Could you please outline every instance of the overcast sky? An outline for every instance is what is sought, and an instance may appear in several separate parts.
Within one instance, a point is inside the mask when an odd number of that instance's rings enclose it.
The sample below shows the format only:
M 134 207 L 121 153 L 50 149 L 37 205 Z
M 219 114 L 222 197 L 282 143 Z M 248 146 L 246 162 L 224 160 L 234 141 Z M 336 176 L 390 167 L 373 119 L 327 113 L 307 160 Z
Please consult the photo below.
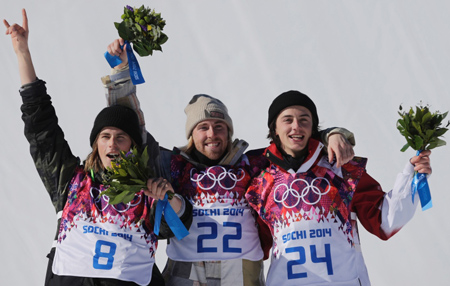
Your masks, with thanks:
M 342 126 L 356 133 L 356 155 L 369 158 L 368 173 L 378 180 L 386 191 L 390 190 L 397 174 L 414 153 L 410 148 L 406 153 L 399 152 L 405 142 L 396 128 L 398 105 L 408 107 L 422 102 L 442 112 L 450 109 L 450 2 L 441 0 L 377 1 L 272 1 L 264 0 L 230 1 L 193 0 L 163 1 L 146 1 L 145 5 L 156 9 L 167 22 L 165 32 L 169 38 L 162 53 L 139 59 L 146 83 L 137 88 L 149 129 L 163 147 L 185 145 L 185 116 L 183 109 L 194 94 L 205 93 L 220 98 L 228 107 L 235 126 L 235 137 L 246 139 L 252 149 L 267 146 L 267 109 L 273 99 L 285 90 L 296 89 L 308 94 L 316 103 L 321 126 Z M 21 23 L 21 8 L 27 8 L 30 30 L 30 46 L 38 77 L 45 80 L 65 134 L 74 154 L 84 159 L 89 152 L 89 135 L 95 115 L 105 106 L 104 93 L 100 78 L 109 72 L 109 67 L 103 57 L 106 47 L 118 35 L 112 22 L 120 20 L 124 5 L 139 6 L 144 2 L 130 0 L 60 1 L 3 0 L 0 18 Z M 0 234 L 1 259 L 0 276 L 3 285 L 43 285 L 48 254 L 56 229 L 55 214 L 51 203 L 34 167 L 23 131 L 20 108 L 21 100 L 18 91 L 20 84 L 16 59 L 8 37 L 3 35 L 0 39 L 0 83 L 2 87 L 0 111 L 1 152 L 0 177 L 3 184 L 0 203 L 2 230 Z M 450 245 L 448 241 L 450 230 L 447 214 L 450 192 L 445 181 L 449 171 L 450 147 L 441 147 L 432 152 L 433 174 L 429 180 L 435 207 L 425 212 L 418 209 L 412 221 L 389 241 L 383 242 L 360 228 L 363 253 L 373 285 L 448 285 L 450 281 Z M 157 264 L 162 270 L 166 259 L 164 241 L 157 252 Z

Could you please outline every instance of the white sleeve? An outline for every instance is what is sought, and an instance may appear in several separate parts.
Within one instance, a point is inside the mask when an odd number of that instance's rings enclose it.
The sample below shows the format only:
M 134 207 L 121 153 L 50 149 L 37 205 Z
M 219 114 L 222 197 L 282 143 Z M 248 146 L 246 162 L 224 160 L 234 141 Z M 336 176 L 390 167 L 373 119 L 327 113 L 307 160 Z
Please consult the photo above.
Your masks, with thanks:
M 393 188 L 390 192 L 386 193 L 381 207 L 382 215 L 381 228 L 388 237 L 394 234 L 404 226 L 414 215 L 416 209 L 419 202 L 419 198 L 416 192 L 413 204 L 412 199 L 411 185 L 414 174 L 414 166 L 408 161 L 402 173 L 398 174 Z
M 113 69 L 111 75 L 109 75 L 102 77 L 102 81 L 105 88 L 105 93 L 107 104 L 107 106 L 117 105 L 121 105 L 126 106 L 133 109 L 137 113 L 139 120 L 143 143 L 146 143 L 147 139 L 147 133 L 145 127 L 145 121 L 144 114 L 140 107 L 140 103 L 137 97 L 136 92 L 136 86 L 134 86 L 129 75 L 129 69 L 127 64 L 126 66 L 119 70 Z

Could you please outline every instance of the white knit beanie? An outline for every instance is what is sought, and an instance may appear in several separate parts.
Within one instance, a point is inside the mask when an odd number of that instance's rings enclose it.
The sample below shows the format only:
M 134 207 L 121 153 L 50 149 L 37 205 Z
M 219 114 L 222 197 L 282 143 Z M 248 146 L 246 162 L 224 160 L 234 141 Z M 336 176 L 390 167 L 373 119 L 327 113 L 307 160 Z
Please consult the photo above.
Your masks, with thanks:
M 215 98 L 208 95 L 203 94 L 199 94 L 194 96 L 184 110 L 187 116 L 186 125 L 186 137 L 188 140 L 191 135 L 192 131 L 196 125 L 202 121 L 209 119 L 215 119 L 220 120 L 226 123 L 229 129 L 230 135 L 231 137 L 233 134 L 233 124 L 231 119 L 228 113 L 227 107 L 219 100 Z

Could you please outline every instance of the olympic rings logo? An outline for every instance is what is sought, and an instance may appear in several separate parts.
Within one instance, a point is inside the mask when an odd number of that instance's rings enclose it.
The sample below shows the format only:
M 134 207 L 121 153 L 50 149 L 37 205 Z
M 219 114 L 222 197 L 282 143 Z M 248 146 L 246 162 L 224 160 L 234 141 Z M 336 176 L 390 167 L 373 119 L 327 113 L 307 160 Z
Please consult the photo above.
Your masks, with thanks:
M 210 190 L 215 187 L 216 183 L 223 189 L 228 190 L 232 190 L 236 186 L 237 182 L 241 181 L 245 176 L 245 171 L 239 168 L 236 175 L 233 169 L 228 170 L 221 166 L 215 166 L 213 167 L 209 167 L 206 171 L 202 171 L 198 174 L 197 178 L 194 178 L 194 172 L 197 170 L 193 167 L 190 171 L 190 177 L 191 181 L 195 182 L 202 190 Z M 210 171 L 214 169 L 219 167 L 220 173 L 216 178 L 216 174 L 215 174 Z M 234 183 L 230 186 L 224 186 L 223 182 L 228 182 L 230 179 Z M 209 180 L 213 182 L 210 186 L 205 186 L 203 181 L 207 181 Z M 225 180 L 228 178 L 229 180 Z
M 291 182 L 290 186 L 288 188 L 287 184 L 281 184 L 276 187 L 274 191 L 274 200 L 278 203 L 282 203 L 285 208 L 292 208 L 298 205 L 300 201 L 308 205 L 315 205 L 321 200 L 322 196 L 326 194 L 330 191 L 331 187 L 330 182 L 326 178 L 320 177 L 316 177 L 318 178 L 313 179 L 310 185 L 305 179 L 297 179 Z M 300 193 L 295 189 L 293 187 L 295 182 L 302 182 L 306 185 Z M 316 182 L 316 180 L 323 180 L 327 182 L 327 187 L 323 193 L 317 185 L 321 182 Z M 285 187 L 286 189 L 282 195 L 281 199 L 277 199 L 277 191 L 279 187 Z M 310 192 L 314 193 L 318 197 L 313 201 L 309 201 L 304 198 L 309 196 Z M 296 203 L 291 205 L 287 203 L 287 199 L 292 196 L 292 197 L 296 198 Z
M 90 193 L 90 194 L 94 201 L 95 205 L 99 210 L 100 211 L 105 211 L 105 209 L 109 206 L 110 206 L 117 211 L 117 212 L 122 213 L 127 211 L 132 207 L 139 205 L 142 200 L 142 194 L 138 193 L 136 193 L 135 198 L 131 201 L 127 203 L 125 208 L 119 208 L 115 206 L 117 205 L 109 205 L 109 200 L 110 198 L 106 195 L 101 195 L 101 193 L 99 189 L 95 188 L 91 188 Z M 101 206 L 101 202 L 102 200 L 106 202 L 106 203 L 100 210 L 99 206 Z M 94 189 L 96 191 L 95 194 L 93 193 Z M 119 204 L 117 206 L 121 205 L 123 204 Z M 136 201 L 136 197 L 137 195 L 137 199 Z

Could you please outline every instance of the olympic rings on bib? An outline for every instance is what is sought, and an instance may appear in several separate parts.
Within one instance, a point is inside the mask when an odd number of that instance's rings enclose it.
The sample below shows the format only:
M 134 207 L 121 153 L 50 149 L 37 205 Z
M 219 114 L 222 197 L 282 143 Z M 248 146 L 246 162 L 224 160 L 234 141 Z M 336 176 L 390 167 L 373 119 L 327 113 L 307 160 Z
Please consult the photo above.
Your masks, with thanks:
M 93 188 L 90 189 L 90 194 L 94 201 L 95 205 L 99 211 L 105 211 L 105 209 L 109 206 L 110 206 L 118 212 L 120 213 L 125 212 L 130 209 L 130 208 L 140 204 L 140 203 L 142 199 L 142 194 L 137 192 L 133 200 L 127 203 L 124 208 L 122 208 L 118 207 L 124 204 L 113 205 L 109 205 L 109 197 L 106 195 L 101 195 L 101 193 L 99 189 L 93 187 Z M 101 206 L 101 202 L 103 201 L 107 203 L 102 207 Z M 94 191 L 95 189 L 95 193 L 94 195 Z
M 190 177 L 191 181 L 195 182 L 200 189 L 205 190 L 210 190 L 215 187 L 217 182 L 221 188 L 227 190 L 232 190 L 236 186 L 237 182 L 241 181 L 245 176 L 245 171 L 240 168 L 237 171 L 237 175 L 233 169 L 228 170 L 221 166 L 215 166 L 207 168 L 206 171 L 201 171 L 194 179 L 194 172 L 197 171 L 194 167 L 190 171 Z M 218 169 L 220 173 L 213 171 L 216 169 Z M 213 183 L 209 182 L 212 181 Z
M 329 182 L 326 178 L 320 177 L 316 177 L 318 178 L 313 179 L 310 185 L 307 180 L 301 179 L 296 179 L 292 181 L 289 187 L 285 184 L 281 184 L 276 187 L 274 191 L 274 201 L 278 203 L 282 203 L 285 208 L 293 208 L 297 206 L 300 201 L 308 205 L 315 205 L 321 200 L 322 196 L 326 194 L 331 190 L 331 186 Z M 300 193 L 296 189 L 292 188 L 295 182 L 302 182 L 306 185 Z M 328 185 L 326 189 L 322 192 L 321 188 L 317 186 L 320 182 L 315 183 L 316 180 L 322 180 L 326 181 L 327 185 Z M 314 201 L 309 201 L 305 199 L 310 195 L 310 191 L 318 196 Z M 277 199 L 278 189 L 280 187 L 285 187 L 286 189 L 281 196 L 281 199 Z M 288 199 L 290 197 L 296 198 L 296 202 L 293 204 L 289 204 Z

